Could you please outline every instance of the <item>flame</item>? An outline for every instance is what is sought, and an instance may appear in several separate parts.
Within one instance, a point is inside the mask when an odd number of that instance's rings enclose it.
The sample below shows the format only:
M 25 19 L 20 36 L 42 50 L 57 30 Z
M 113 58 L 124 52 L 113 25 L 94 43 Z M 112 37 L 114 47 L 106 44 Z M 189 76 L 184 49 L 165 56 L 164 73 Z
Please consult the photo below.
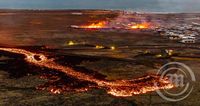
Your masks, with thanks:
M 147 23 L 140 23 L 142 24 L 138 24 L 130 26 L 131 29 L 145 29 L 149 28 L 149 25 L 151 24 Z
M 106 24 L 106 22 L 104 21 L 100 21 L 102 22 L 94 23 L 93 23 L 89 25 L 85 26 L 81 26 L 81 28 L 86 28 L 93 29 L 104 28 Z
M 110 94 L 116 96 L 120 96 L 124 97 L 131 96 L 138 94 L 141 94 L 153 91 L 160 89 L 169 89 L 174 87 L 174 85 L 169 82 L 168 78 L 160 78 L 160 76 L 154 75 L 148 75 L 140 78 L 129 80 L 118 80 L 112 81 L 100 80 L 91 75 L 88 75 L 84 73 L 76 71 L 69 67 L 60 65 L 53 61 L 53 59 L 48 59 L 44 54 L 38 53 L 34 53 L 23 49 L 11 48 L 0 48 L 0 50 L 14 53 L 21 54 L 25 55 L 25 61 L 27 61 L 29 63 L 34 64 L 41 67 L 44 67 L 56 70 L 64 73 L 77 79 L 91 82 L 96 84 L 96 88 L 101 88 L 106 90 L 108 94 Z M 62 89 L 57 89 L 51 88 L 50 91 L 51 92 L 55 94 L 60 94 L 62 91 Z M 85 91 L 89 89 L 87 88 L 85 88 L 80 91 Z M 155 86 L 155 83 L 157 83 L 157 86 Z M 37 60 L 36 58 L 37 56 Z

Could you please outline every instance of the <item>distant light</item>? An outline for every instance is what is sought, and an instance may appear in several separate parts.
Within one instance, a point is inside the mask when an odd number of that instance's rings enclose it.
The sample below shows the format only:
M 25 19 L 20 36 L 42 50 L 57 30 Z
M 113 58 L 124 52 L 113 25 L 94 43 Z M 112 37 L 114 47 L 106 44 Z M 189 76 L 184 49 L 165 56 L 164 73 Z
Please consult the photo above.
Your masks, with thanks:
M 110 48 L 111 50 L 115 50 L 117 48 L 115 46 L 111 46 Z
M 161 56 L 163 55 L 159 54 L 155 56 L 158 58 L 163 57 Z
M 168 53 L 169 56 L 173 55 L 173 50 L 165 50 L 167 54 Z
M 96 45 L 96 49 L 102 49 L 106 47 L 100 45 Z
M 69 41 L 67 45 L 70 46 L 74 45 L 76 44 L 72 41 Z

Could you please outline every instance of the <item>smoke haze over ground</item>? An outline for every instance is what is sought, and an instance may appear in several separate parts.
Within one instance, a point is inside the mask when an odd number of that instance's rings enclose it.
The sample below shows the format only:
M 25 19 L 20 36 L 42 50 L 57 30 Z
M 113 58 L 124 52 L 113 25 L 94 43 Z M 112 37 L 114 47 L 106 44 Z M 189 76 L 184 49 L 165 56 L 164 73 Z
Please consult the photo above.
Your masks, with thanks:
M 200 0 L 0 0 L 0 8 L 7 9 L 132 9 L 136 11 L 141 11 L 160 12 L 200 12 Z

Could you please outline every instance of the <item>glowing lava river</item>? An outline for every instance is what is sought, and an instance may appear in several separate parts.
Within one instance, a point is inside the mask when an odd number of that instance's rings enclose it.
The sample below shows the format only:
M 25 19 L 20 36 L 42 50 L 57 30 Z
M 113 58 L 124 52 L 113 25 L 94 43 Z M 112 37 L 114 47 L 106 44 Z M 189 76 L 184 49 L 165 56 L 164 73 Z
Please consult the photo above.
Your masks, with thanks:
M 169 89 L 174 87 L 167 78 L 164 78 L 160 79 L 160 76 L 154 75 L 149 75 L 135 79 L 129 80 L 113 80 L 115 81 L 102 80 L 98 79 L 91 75 L 88 75 L 84 73 L 76 71 L 73 69 L 69 67 L 61 65 L 57 63 L 52 59 L 48 59 L 44 54 L 38 53 L 34 53 L 23 49 L 11 48 L 0 48 L 1 51 L 4 51 L 19 54 L 25 55 L 25 61 L 31 64 L 33 64 L 37 66 L 44 67 L 61 72 L 67 74 L 67 75 L 82 81 L 87 81 L 95 84 L 96 88 L 105 89 L 109 95 L 110 94 L 116 96 L 121 96 L 123 97 L 132 96 L 136 94 L 142 94 L 160 89 Z M 62 90 L 54 90 L 53 93 L 58 93 L 62 92 Z M 155 86 L 155 83 L 157 83 L 157 86 Z

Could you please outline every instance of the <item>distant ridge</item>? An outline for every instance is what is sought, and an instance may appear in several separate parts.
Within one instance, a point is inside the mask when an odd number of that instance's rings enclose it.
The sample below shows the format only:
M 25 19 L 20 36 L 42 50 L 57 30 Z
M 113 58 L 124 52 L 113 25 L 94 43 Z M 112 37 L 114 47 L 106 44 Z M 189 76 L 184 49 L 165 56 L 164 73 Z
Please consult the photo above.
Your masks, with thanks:
M 131 11 L 129 10 L 125 10 L 115 9 L 0 9 L 0 13 L 8 13 L 12 12 L 16 13 L 21 12 L 19 13 L 24 12 L 24 13 L 35 12 L 41 13 L 46 12 L 81 12 L 88 11 L 86 12 L 90 11 L 92 12 L 93 11 L 117 11 L 115 12 L 120 11 Z M 196 14 L 200 13 L 200 12 L 149 12 L 137 11 L 131 10 L 132 11 L 137 13 L 144 14 Z

